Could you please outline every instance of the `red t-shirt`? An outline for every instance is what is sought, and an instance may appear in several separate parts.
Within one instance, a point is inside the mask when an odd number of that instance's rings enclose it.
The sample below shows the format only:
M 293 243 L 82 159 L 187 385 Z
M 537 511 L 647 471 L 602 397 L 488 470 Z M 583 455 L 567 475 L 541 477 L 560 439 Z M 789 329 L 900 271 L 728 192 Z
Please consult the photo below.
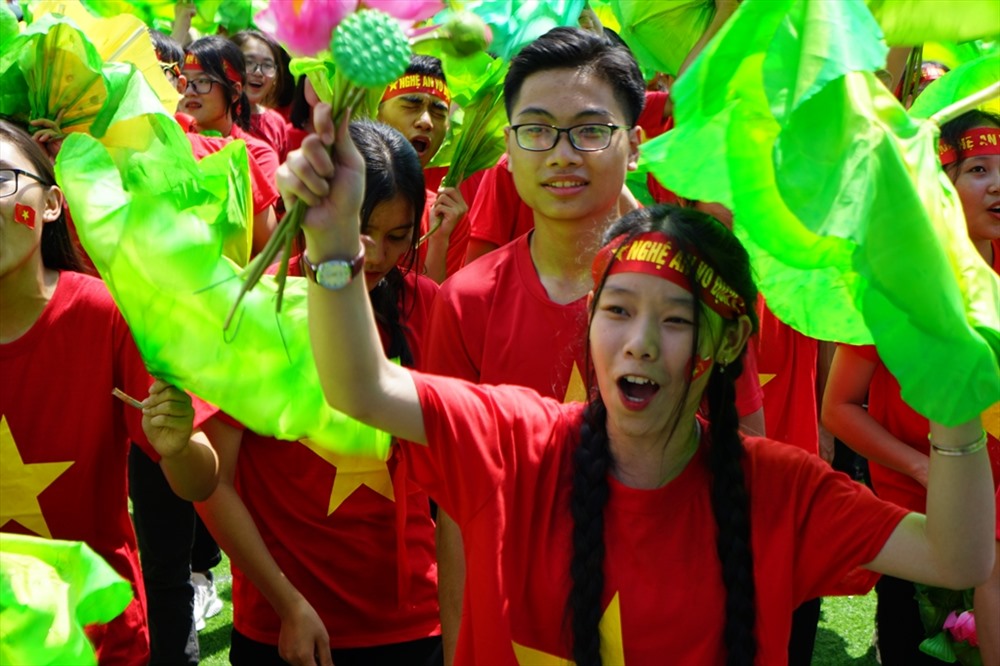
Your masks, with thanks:
M 427 350 L 427 367 L 429 371 L 484 383 L 508 383 L 531 387 L 541 394 L 563 400 L 584 400 L 584 340 L 587 318 L 585 297 L 564 306 L 551 301 L 539 279 L 529 252 L 529 235 L 524 236 L 476 260 L 444 283 L 434 306 Z
M 285 161 L 289 149 L 289 133 L 290 125 L 278 112 L 272 109 L 265 108 L 264 112 L 260 114 L 251 114 L 249 134 L 262 141 L 275 150 L 280 164 Z
M 758 375 L 763 394 L 763 404 L 768 438 L 795 445 L 812 454 L 819 454 L 818 404 L 816 384 L 818 341 L 802 334 L 784 323 L 773 314 L 761 296 L 756 307 L 761 327 L 750 345 L 757 351 Z
M 540 663 L 545 654 L 568 660 L 570 652 L 565 621 L 565 603 L 570 585 L 572 453 L 578 441 L 582 405 L 560 403 L 520 387 L 475 385 L 455 379 L 414 373 L 429 446 L 401 444 L 413 476 L 462 528 L 467 566 L 467 584 L 456 664 L 492 664 Z M 658 490 L 636 490 L 609 478 L 610 496 L 605 511 L 604 644 L 618 663 L 654 663 L 707 664 L 725 664 L 722 634 L 725 596 L 716 549 L 716 530 L 710 501 L 710 480 L 703 445 L 680 476 Z M 906 511 L 874 497 L 866 488 L 793 447 L 772 445 L 768 440 L 748 439 L 744 467 L 748 479 L 756 592 L 758 664 L 786 664 L 792 612 L 802 601 L 826 595 L 851 569 L 874 559 Z
M 244 430 L 234 483 L 273 558 L 292 584 L 305 595 L 326 626 L 333 648 L 366 647 L 414 640 L 440 634 L 434 531 L 427 495 L 410 480 L 404 461 L 395 445 L 387 462 L 338 456 L 309 443 L 284 441 Z M 238 566 L 233 565 L 233 621 L 235 629 L 254 640 L 277 646 L 282 623 L 270 604 Z M 403 303 L 407 339 L 417 363 L 437 285 L 430 279 L 410 273 L 406 278 L 407 295 Z M 290 274 L 299 275 L 298 262 L 290 263 Z M 233 426 L 243 427 L 227 418 Z
M 276 174 L 280 164 L 277 151 L 265 142 L 249 134 L 234 124 L 230 134 L 231 138 L 244 140 L 247 145 L 248 154 L 251 161 L 255 161 L 269 183 L 276 191 Z
M 261 168 L 248 152 L 248 162 L 253 203 L 253 213 L 256 215 L 275 203 L 279 196 L 276 186 L 276 182 L 273 174 L 269 177 Z M 190 142 L 195 158 L 199 160 L 209 154 L 216 152 L 232 140 L 231 138 L 211 137 L 187 131 L 186 135 Z
M 869 389 L 868 412 L 876 421 L 896 438 L 925 455 L 929 455 L 929 421 L 910 407 L 902 398 L 900 384 L 882 362 L 874 346 L 861 346 L 839 345 L 847 351 L 858 355 L 876 365 Z M 918 512 L 926 512 L 926 488 L 910 477 L 870 460 L 869 465 L 873 487 L 881 498 Z M 994 433 L 988 433 L 988 447 L 995 486 L 1000 482 L 1000 443 Z
M 516 190 L 512 175 L 508 169 L 508 157 L 505 153 L 495 166 L 484 171 L 476 196 L 470 205 L 468 217 L 470 223 L 469 238 L 491 243 L 501 247 L 533 229 L 534 223 L 533 211 L 521 199 Z
M 141 425 L 141 412 L 111 395 L 115 386 L 138 399 L 146 398 L 151 381 L 125 322 L 100 279 L 71 272 L 62 272 L 52 297 L 33 326 L 19 338 L 0 347 L 0 414 L 3 420 L 0 429 L 0 530 L 87 543 L 133 586 L 134 599 L 122 614 L 110 623 L 87 631 L 97 647 L 100 663 L 145 664 L 150 656 L 145 599 L 135 538 L 128 511 L 127 460 L 130 440 L 138 443 L 156 461 L 159 457 L 146 440 Z

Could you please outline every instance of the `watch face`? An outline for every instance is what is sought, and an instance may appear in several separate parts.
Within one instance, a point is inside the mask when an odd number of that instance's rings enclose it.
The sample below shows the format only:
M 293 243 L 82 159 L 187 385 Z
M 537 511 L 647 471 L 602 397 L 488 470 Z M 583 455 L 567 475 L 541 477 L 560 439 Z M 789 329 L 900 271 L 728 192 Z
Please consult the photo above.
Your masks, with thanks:
M 341 289 L 351 282 L 352 276 L 351 263 L 347 261 L 328 261 L 318 265 L 316 273 L 316 282 L 327 289 Z

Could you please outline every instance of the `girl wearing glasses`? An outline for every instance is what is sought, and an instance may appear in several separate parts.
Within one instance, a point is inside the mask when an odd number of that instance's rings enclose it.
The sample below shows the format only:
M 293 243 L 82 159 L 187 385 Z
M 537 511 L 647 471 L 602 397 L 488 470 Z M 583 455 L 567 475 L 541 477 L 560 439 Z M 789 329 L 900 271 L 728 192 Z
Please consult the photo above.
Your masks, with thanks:
M 288 131 L 290 126 L 287 119 L 276 109 L 290 105 L 294 91 L 294 85 L 287 65 L 288 57 L 283 48 L 270 37 L 256 30 L 246 30 L 237 33 L 230 38 L 241 50 L 245 58 L 247 85 L 245 89 L 251 108 L 249 133 L 263 140 L 274 148 L 283 163 L 289 149 Z
M 273 184 L 279 163 L 278 152 L 264 141 L 250 134 L 250 102 L 245 91 L 246 85 L 245 60 L 241 51 L 233 42 L 218 36 L 207 36 L 192 42 L 186 50 L 182 72 L 188 82 L 178 110 L 194 120 L 185 130 L 245 140 L 249 157 L 264 174 L 268 182 Z M 254 252 L 261 250 L 273 230 L 275 223 L 273 217 L 263 225 L 255 219 L 253 243 Z
M 739 434 L 733 380 L 741 372 L 746 341 L 756 327 L 755 292 L 748 255 L 733 235 L 713 218 L 695 211 L 659 206 L 630 213 L 609 228 L 593 263 L 588 342 L 590 358 L 588 402 L 563 404 L 521 387 L 480 385 L 400 368 L 381 354 L 371 310 L 360 284 L 309 284 L 309 310 L 314 354 L 326 397 L 332 407 L 399 437 L 413 478 L 463 527 L 468 586 L 455 663 L 517 664 L 572 659 L 578 664 L 621 663 L 786 664 L 792 610 L 803 601 L 823 594 L 857 566 L 945 586 L 968 586 L 986 579 L 992 560 L 993 511 L 966 511 L 966 506 L 992 507 L 993 489 L 979 419 L 951 428 L 932 424 L 934 451 L 927 517 L 875 498 L 868 490 L 799 449 Z M 309 262 L 337 261 L 356 255 L 364 167 L 344 125 L 335 131 L 326 106 L 317 107 L 316 130 L 282 168 L 279 183 L 287 199 L 298 196 L 311 205 L 304 222 Z M 330 157 L 320 137 L 335 145 Z M 697 416 L 704 399 L 707 416 Z
M 47 156 L 22 127 L 0 119 L 0 377 L 0 530 L 87 543 L 133 586 L 134 599 L 121 615 L 107 625 L 87 628 L 100 662 L 140 666 L 149 662 L 149 644 L 145 602 L 136 543 L 128 509 L 126 463 L 131 439 L 157 461 L 174 492 L 189 500 L 203 499 L 213 491 L 218 467 L 214 453 L 201 434 L 191 437 L 194 415 L 190 398 L 182 391 L 149 376 L 125 322 L 100 279 L 83 274 L 67 229 L 62 197 Z M 124 403 L 111 394 L 115 387 L 142 401 L 140 409 Z

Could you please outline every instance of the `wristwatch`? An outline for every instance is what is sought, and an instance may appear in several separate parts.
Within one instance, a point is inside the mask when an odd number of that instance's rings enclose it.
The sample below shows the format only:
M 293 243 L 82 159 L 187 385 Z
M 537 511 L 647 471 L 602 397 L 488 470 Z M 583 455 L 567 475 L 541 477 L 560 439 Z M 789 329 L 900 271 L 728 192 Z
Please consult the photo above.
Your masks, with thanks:
M 311 263 L 305 254 L 303 254 L 303 271 L 306 278 L 329 290 L 340 290 L 350 284 L 363 268 L 365 256 L 365 249 L 363 245 L 357 257 L 345 259 L 336 258 L 316 264 Z

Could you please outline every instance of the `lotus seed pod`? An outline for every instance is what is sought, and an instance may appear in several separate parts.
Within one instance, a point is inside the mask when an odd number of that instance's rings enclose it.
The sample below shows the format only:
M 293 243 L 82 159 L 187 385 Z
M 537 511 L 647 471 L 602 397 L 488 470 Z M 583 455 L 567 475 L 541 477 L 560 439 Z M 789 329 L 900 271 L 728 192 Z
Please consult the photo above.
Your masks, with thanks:
M 398 22 L 389 15 L 377 10 L 360 10 L 349 15 L 337 26 L 331 41 L 331 49 L 336 66 L 354 84 L 370 88 L 387 86 L 404 73 L 409 64 L 411 53 L 409 43 Z

